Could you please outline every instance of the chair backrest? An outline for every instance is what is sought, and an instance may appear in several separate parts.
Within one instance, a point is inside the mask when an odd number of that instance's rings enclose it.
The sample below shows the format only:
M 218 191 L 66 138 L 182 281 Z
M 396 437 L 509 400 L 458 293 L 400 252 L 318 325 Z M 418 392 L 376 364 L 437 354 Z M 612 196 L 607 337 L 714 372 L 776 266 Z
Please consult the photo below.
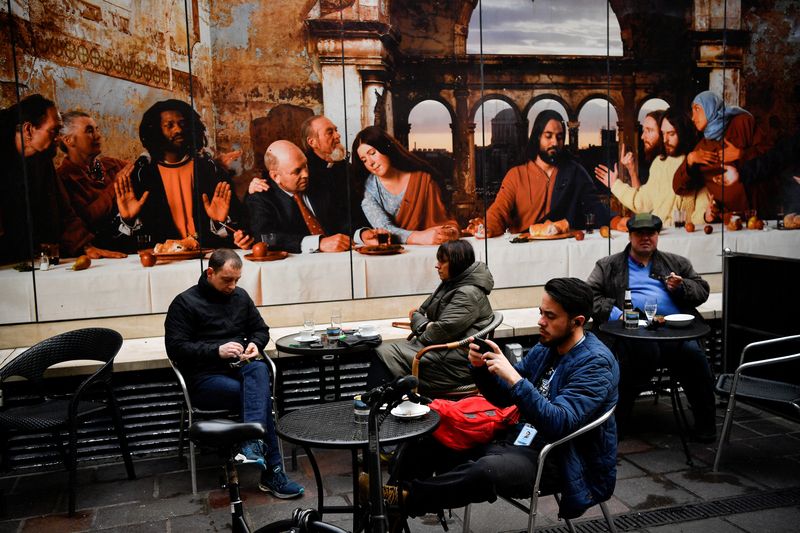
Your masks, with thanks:
M 12 376 L 18 376 L 28 379 L 34 386 L 40 387 L 45 370 L 58 363 L 76 360 L 86 360 L 101 361 L 105 363 L 92 377 L 92 381 L 102 380 L 109 381 L 113 367 L 112 362 L 122 345 L 122 336 L 116 331 L 105 328 L 84 328 L 63 333 L 44 340 L 26 350 L 0 369 L 0 382 Z

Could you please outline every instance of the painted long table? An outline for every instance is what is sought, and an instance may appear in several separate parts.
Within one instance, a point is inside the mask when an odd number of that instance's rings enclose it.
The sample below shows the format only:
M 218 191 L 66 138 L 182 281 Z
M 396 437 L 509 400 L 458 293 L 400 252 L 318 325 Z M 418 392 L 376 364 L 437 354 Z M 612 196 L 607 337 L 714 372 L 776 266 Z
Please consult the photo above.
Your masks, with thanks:
M 165 312 L 175 295 L 196 283 L 204 265 L 200 260 L 172 262 L 145 269 L 136 255 L 120 260 L 95 260 L 87 271 L 71 271 L 69 261 L 45 271 L 21 273 L 9 267 L 0 268 L 0 324 L 29 322 L 37 320 L 46 321 L 156 313 Z M 284 260 L 260 263 L 245 261 L 240 284 L 253 298 L 257 305 L 270 305 L 383 297 L 430 293 L 440 282 L 434 267 L 436 246 L 407 246 L 403 254 L 388 256 L 367 256 L 355 253 L 291 255 Z M 542 285 L 552 277 L 571 276 L 586 279 L 598 258 L 623 250 L 628 241 L 626 233 L 612 232 L 612 239 L 603 238 L 596 231 L 581 241 L 571 239 L 511 243 L 500 237 L 485 241 L 470 238 L 479 260 L 487 262 L 498 288 Z M 800 258 L 800 231 L 754 231 L 722 232 L 717 224 L 711 236 L 698 231 L 691 234 L 673 228 L 665 229 L 660 236 L 659 249 L 687 256 L 699 273 L 721 273 L 723 250 Z

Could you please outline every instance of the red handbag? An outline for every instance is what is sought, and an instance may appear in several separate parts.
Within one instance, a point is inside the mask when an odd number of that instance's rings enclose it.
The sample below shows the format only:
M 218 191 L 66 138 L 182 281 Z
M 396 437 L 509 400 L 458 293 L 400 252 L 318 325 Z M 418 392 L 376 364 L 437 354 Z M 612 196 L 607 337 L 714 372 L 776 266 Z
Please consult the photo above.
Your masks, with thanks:
M 433 436 L 444 445 L 452 449 L 460 451 L 466 450 L 478 445 L 490 442 L 498 431 L 505 429 L 517 423 L 519 419 L 519 412 L 516 405 L 504 408 L 499 408 L 493 405 L 481 395 L 465 397 L 457 401 L 437 399 L 430 404 L 430 408 L 434 410 L 439 414 L 441 421 Z

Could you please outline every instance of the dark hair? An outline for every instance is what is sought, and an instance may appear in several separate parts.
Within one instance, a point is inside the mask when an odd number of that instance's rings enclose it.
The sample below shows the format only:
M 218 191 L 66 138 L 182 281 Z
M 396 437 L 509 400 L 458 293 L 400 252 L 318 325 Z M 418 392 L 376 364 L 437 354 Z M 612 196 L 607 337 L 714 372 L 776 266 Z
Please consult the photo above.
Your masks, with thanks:
M 161 113 L 167 111 L 175 111 L 181 114 L 187 122 L 187 128 L 191 131 L 193 141 L 187 145 L 198 151 L 207 145 L 206 128 L 202 122 L 200 115 L 187 103 L 176 99 L 171 99 L 157 102 L 144 113 L 139 128 L 139 137 L 143 146 L 155 161 L 162 160 L 166 146 L 166 140 L 163 135 L 161 127 Z
M 358 155 L 357 150 L 361 144 L 367 144 L 375 148 L 382 154 L 388 157 L 393 167 L 406 172 L 421 171 L 429 173 L 434 180 L 438 182 L 438 173 L 430 164 L 413 154 L 390 135 L 377 126 L 369 126 L 360 131 L 355 138 L 352 147 L 352 166 L 357 192 L 362 193 L 365 182 L 370 173 L 366 168 Z
M 39 94 L 33 94 L 24 98 L 17 103 L 3 110 L 0 114 L 0 137 L 4 142 L 13 137 L 16 132 L 21 125 L 27 122 L 38 128 L 45 120 L 49 109 L 57 107 L 54 102 Z
M 471 265 L 475 262 L 475 257 L 474 250 L 470 242 L 465 240 L 453 240 L 442 243 L 439 247 L 436 256 L 439 262 L 449 262 L 449 272 L 450 278 L 456 277 L 465 271 Z
M 547 294 L 562 306 L 571 318 L 582 314 L 587 320 L 591 317 L 593 310 L 593 292 L 590 286 L 582 280 L 577 278 L 554 278 L 547 282 L 544 288 Z
M 530 161 L 535 161 L 539 154 L 540 138 L 550 120 L 556 120 L 562 127 L 565 136 L 567 131 L 563 118 L 560 113 L 554 110 L 544 110 L 537 115 L 533 125 L 526 149 L 526 155 Z
M 238 254 L 231 249 L 223 248 L 218 248 L 211 255 L 208 262 L 208 267 L 216 272 L 223 268 L 228 261 L 232 262 L 235 269 L 242 269 L 242 261 Z
M 678 136 L 678 144 L 676 152 L 676 156 L 685 155 L 692 151 L 697 142 L 697 133 L 692 122 L 689 114 L 674 106 L 669 108 L 664 112 L 659 125 L 659 130 L 664 120 L 668 121 L 675 129 Z M 662 159 L 667 156 L 661 155 Z

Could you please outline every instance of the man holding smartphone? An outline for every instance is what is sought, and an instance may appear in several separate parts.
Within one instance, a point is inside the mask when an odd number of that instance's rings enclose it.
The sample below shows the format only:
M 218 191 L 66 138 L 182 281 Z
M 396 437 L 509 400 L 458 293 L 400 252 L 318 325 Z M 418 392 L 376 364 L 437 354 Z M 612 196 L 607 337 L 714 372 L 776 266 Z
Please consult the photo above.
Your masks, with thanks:
M 258 488 L 279 498 L 299 497 L 304 491 L 303 487 L 289 479 L 283 470 L 272 413 L 269 368 L 260 356 L 269 339 L 269 329 L 247 292 L 236 286 L 241 276 L 242 260 L 232 249 L 217 249 L 210 257 L 207 270 L 202 274 L 197 284 L 177 296 L 170 305 L 165 322 L 165 342 L 168 356 L 174 361 L 186 379 L 192 401 L 198 407 L 206 409 L 227 409 L 234 412 L 241 411 L 242 422 L 258 422 L 265 428 L 265 443 L 254 441 L 243 442 L 242 453 L 250 462 L 258 463 L 264 468 Z
M 481 392 L 490 402 L 499 407 L 518 405 L 522 418 L 521 423 L 501 439 L 463 452 L 450 451 L 433 440 L 419 444 L 418 453 L 408 450 L 413 459 L 404 462 L 408 467 L 396 473 L 401 482 L 399 487 L 384 487 L 385 497 L 392 502 L 391 494 L 398 496 L 407 513 L 414 516 L 496 499 L 499 494 L 516 497 L 530 497 L 537 469 L 539 452 L 546 443 L 555 441 L 573 432 L 604 414 L 616 404 L 619 373 L 615 358 L 604 344 L 591 333 L 584 331 L 584 325 L 592 310 L 592 291 L 586 283 L 576 278 L 557 278 L 547 282 L 540 306 L 540 340 L 519 363 L 512 365 L 493 341 L 481 341 L 470 345 L 469 358 L 470 370 Z M 562 495 L 559 514 L 567 518 L 577 517 L 594 504 L 607 500 L 613 493 L 616 477 L 616 428 L 613 416 L 605 424 L 569 443 L 545 465 L 545 486 L 557 486 Z

